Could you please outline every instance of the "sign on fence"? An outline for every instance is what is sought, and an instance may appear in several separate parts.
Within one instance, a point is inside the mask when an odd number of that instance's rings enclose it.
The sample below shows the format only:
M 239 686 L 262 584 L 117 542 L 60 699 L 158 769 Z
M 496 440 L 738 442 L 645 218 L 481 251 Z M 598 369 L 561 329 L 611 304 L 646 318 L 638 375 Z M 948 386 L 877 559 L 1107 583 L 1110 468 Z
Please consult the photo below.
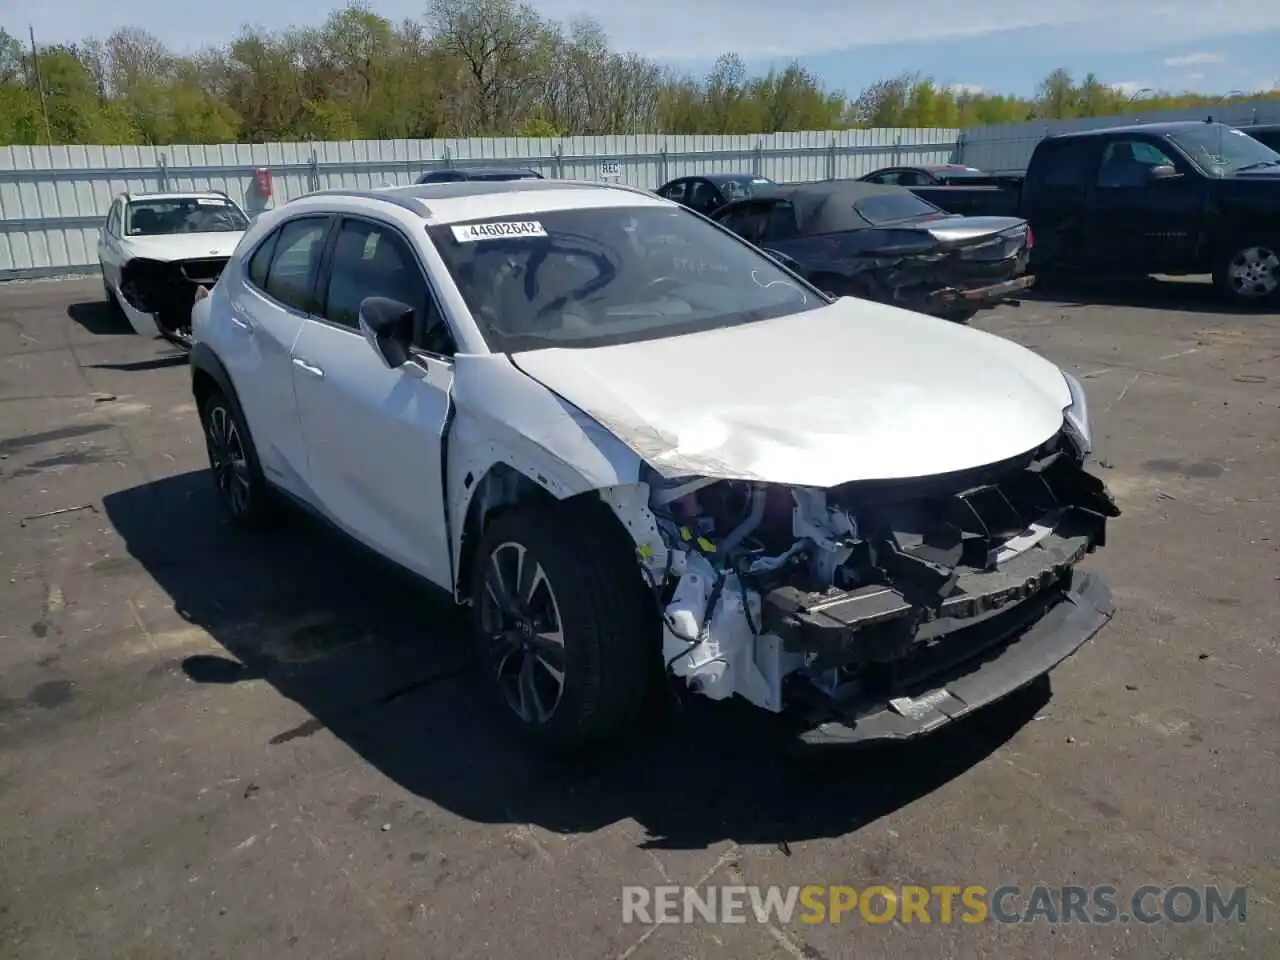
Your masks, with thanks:
M 601 160 L 599 164 L 599 178 L 607 180 L 621 178 L 621 165 L 619 161 L 614 159 Z

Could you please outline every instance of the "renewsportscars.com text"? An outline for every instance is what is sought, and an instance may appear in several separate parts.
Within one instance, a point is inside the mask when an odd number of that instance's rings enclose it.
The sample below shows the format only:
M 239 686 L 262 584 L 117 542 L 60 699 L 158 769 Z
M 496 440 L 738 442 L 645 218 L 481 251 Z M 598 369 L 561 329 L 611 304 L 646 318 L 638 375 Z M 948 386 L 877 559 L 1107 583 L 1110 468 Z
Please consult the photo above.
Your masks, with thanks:
M 666 924 L 716 923 L 807 924 L 871 923 L 960 924 L 1070 924 L 1243 923 L 1246 919 L 1247 888 L 1190 885 L 1162 886 L 1147 883 L 1124 892 L 1115 886 L 1002 886 L 991 888 L 979 885 L 889 886 L 778 886 L 623 887 L 623 923 Z

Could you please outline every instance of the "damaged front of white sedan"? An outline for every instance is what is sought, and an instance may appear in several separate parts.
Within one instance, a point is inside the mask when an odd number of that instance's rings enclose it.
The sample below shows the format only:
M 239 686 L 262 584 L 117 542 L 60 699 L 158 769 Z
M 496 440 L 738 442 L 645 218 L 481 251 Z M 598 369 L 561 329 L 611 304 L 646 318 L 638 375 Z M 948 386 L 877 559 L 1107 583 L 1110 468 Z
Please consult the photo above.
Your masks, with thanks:
M 517 728 L 541 746 L 570 750 L 635 729 L 656 683 L 717 700 L 738 696 L 770 713 L 795 715 L 804 741 L 856 743 L 916 737 L 1020 689 L 1072 654 L 1113 616 L 1105 584 L 1077 565 L 1104 541 L 1117 505 L 1085 465 L 1092 443 L 1082 387 L 1044 358 L 1005 339 L 884 304 L 827 296 L 737 236 L 673 202 L 627 188 L 557 180 L 322 192 L 292 201 L 254 225 L 212 292 L 193 308 L 192 382 L 222 503 L 239 523 L 257 527 L 280 492 L 469 606 L 488 690 Z M 278 265 L 307 282 L 306 314 L 270 292 Z
M 1054 668 L 1106 624 L 1115 610 L 1105 583 L 1076 565 L 1105 541 L 1107 520 L 1120 514 L 1103 483 L 1084 468 L 1093 443 L 1081 384 L 1048 361 L 1006 339 L 852 297 L 833 301 L 762 264 L 750 287 L 771 290 L 765 318 L 673 332 L 672 304 L 651 313 L 652 332 L 610 337 L 590 316 L 625 311 L 603 298 L 550 302 L 559 319 L 581 311 L 583 334 L 489 332 L 502 356 L 456 359 L 447 487 L 461 573 L 459 596 L 470 600 L 491 675 L 520 724 L 545 742 L 569 746 L 615 733 L 636 717 L 642 689 L 659 674 L 713 700 L 739 696 L 769 712 L 797 714 L 807 743 L 860 743 L 913 738 L 1012 693 Z M 441 226 L 435 242 L 473 313 L 484 313 Z M 539 511 L 520 510 L 523 489 L 540 487 L 556 496 Z M 682 276 L 663 295 L 679 301 Z M 516 269 L 521 291 L 537 283 Z M 602 501 L 612 518 L 583 506 Z

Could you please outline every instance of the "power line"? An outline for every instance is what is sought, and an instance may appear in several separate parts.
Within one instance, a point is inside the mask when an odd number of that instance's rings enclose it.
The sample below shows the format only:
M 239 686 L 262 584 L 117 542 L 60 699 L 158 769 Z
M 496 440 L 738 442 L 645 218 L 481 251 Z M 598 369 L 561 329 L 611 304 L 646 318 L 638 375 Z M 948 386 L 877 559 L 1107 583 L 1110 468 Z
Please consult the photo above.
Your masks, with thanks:
M 33 26 L 29 25 L 29 34 L 31 47 L 32 65 L 33 74 L 42 110 L 48 145 L 52 147 L 53 141 L 45 94 L 39 68 L 39 61 Z

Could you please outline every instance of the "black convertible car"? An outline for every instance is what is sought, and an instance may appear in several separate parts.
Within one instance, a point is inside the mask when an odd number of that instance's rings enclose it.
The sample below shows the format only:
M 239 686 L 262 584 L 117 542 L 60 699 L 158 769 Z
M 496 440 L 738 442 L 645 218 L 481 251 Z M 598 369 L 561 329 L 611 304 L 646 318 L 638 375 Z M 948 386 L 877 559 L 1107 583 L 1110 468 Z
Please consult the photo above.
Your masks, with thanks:
M 1035 280 L 1025 272 L 1034 237 L 1026 220 L 1012 217 L 968 217 L 952 215 L 900 187 L 853 181 L 827 181 L 774 189 L 719 208 L 711 218 L 760 247 L 821 288 L 837 296 L 857 296 L 963 322 L 982 309 L 1001 303 L 1017 303 L 1015 297 Z

